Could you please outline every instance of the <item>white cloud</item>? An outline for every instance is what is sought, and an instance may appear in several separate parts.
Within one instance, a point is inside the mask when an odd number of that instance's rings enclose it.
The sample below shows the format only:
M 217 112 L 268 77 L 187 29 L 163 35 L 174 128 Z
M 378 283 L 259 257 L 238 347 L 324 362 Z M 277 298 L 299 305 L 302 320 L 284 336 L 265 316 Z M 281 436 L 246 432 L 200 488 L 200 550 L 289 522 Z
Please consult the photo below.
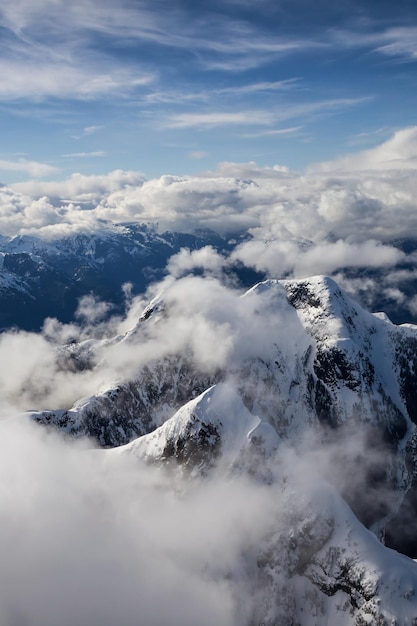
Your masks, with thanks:
M 401 305 L 405 303 L 406 297 L 404 293 L 399 289 L 397 288 L 390 287 L 388 288 L 383 289 L 383 293 L 386 298 L 392 300 L 398 304 Z M 411 311 L 413 307 L 413 306 L 411 301 L 410 303 Z
M 115 170 L 105 175 L 85 175 L 76 173 L 66 180 L 45 182 L 29 181 L 13 185 L 13 189 L 20 193 L 31 195 L 37 197 L 45 195 L 62 200 L 67 200 L 72 199 L 80 201 L 89 200 L 99 202 L 100 198 L 106 197 L 117 190 L 123 189 L 132 186 L 136 187 L 141 185 L 146 178 L 143 173 L 131 171 Z
M 269 81 L 245 84 L 237 87 L 230 87 L 213 90 L 218 95 L 227 95 L 238 96 L 238 95 L 255 93 L 267 91 L 277 91 L 293 89 L 298 80 L 296 77 L 291 79 L 278 81 Z
M 260 179 L 266 180 L 270 179 L 270 183 L 274 179 L 283 181 L 292 176 L 298 178 L 300 173 L 292 172 L 286 165 L 279 165 L 260 167 L 254 160 L 246 163 L 224 162 L 218 163 L 215 171 L 209 171 L 201 174 L 208 178 L 222 178 L 250 180 L 257 181 Z
M 289 273 L 296 277 L 305 277 L 315 274 L 331 274 L 340 269 L 350 267 L 386 267 L 394 265 L 405 258 L 405 255 L 398 250 L 390 246 L 382 245 L 372 240 L 360 243 L 351 243 L 340 240 L 333 243 L 323 242 L 304 248 L 295 241 L 289 241 L 278 239 L 267 241 L 256 239 L 240 245 L 232 254 L 232 258 L 242 261 L 245 265 L 253 267 L 260 271 L 265 271 L 272 277 L 279 277 Z
M 413 296 L 409 301 L 408 303 L 408 307 L 411 313 L 415 316 L 417 315 L 417 296 Z
M 370 140 L 374 141 L 378 138 L 382 138 L 390 135 L 392 131 L 387 127 L 382 127 L 377 129 L 364 132 L 358 133 L 350 137 L 347 142 L 349 146 L 357 146 L 369 142 Z
M 259 66 L 275 57 L 323 47 L 321 42 L 299 38 L 266 36 L 254 25 L 209 11 L 202 11 L 198 20 L 191 19 L 186 7 L 178 4 L 166 5 L 161 12 L 150 2 L 132 3 L 127 0 L 115 3 L 111 0 L 75 0 L 69 5 L 61 0 L 47 0 L 36 2 L 18 0 L 12 5 L 2 7 L 0 22 L 6 33 L 1 56 L 0 69 L 3 79 L 0 88 L 0 100 L 25 98 L 38 100 L 50 97 L 91 99 L 113 94 L 121 97 L 130 95 L 140 87 L 156 82 L 157 77 L 149 71 L 149 66 L 139 54 L 135 64 L 128 67 L 125 60 L 109 53 L 110 45 L 103 51 L 96 41 L 105 38 L 111 42 L 124 42 L 136 46 L 149 45 L 195 53 L 192 59 L 201 66 L 226 70 Z M 241 88 L 243 92 L 282 90 L 291 86 L 291 80 L 267 81 Z M 225 95 L 229 88 L 224 88 Z
M 146 55 L 138 55 L 134 65 L 128 66 L 123 58 L 111 53 L 111 45 L 104 51 L 98 43 L 104 38 L 111 43 L 128 42 L 129 46 L 159 46 L 166 50 L 178 50 L 190 54 L 191 62 L 206 68 L 223 71 L 241 71 L 257 67 L 285 56 L 313 51 L 329 51 L 341 47 L 364 46 L 385 55 L 414 57 L 415 49 L 413 43 L 414 31 L 413 27 L 399 27 L 380 32 L 353 33 L 330 31 L 311 36 L 269 34 L 266 29 L 243 18 L 233 18 L 224 11 L 200 10 L 198 19 L 193 19 L 184 3 L 165 4 L 163 12 L 147 0 L 138 4 L 126 0 L 116 3 L 112 0 L 75 0 L 69 5 L 61 0 L 48 0 L 33 2 L 17 0 L 12 6 L 4 5 L 0 18 L 5 34 L 0 66 L 3 79 L 0 89 L 0 98 L 4 100 L 21 98 L 42 99 L 50 97 L 87 99 L 98 98 L 111 94 L 122 96 L 137 95 L 137 87 L 155 85 L 155 93 L 148 94 L 149 101 L 164 99 L 164 90 L 158 82 L 158 76 L 149 70 L 149 63 L 145 62 Z M 235 96 L 292 89 L 298 78 L 274 81 L 257 81 L 252 84 L 222 87 L 212 90 L 215 96 Z
M 42 177 L 54 174 L 59 171 L 58 168 L 47 164 L 22 158 L 16 161 L 4 160 L 0 160 L 0 170 L 9 171 L 15 171 L 26 172 L 29 176 Z
M 310 249 L 299 255 L 295 265 L 295 274 L 307 276 L 313 268 L 314 273 L 323 274 L 329 274 L 341 268 L 352 267 L 386 267 L 394 265 L 405 258 L 405 255 L 397 249 L 387 245 L 383 245 L 372 240 L 359 243 L 351 243 L 340 240 L 336 242 L 318 245 Z
M 293 103 L 272 107 L 267 110 L 258 109 L 238 111 L 192 112 L 172 114 L 162 121 L 162 126 L 168 128 L 209 128 L 219 126 L 234 126 L 238 125 L 253 126 L 274 126 L 276 123 L 292 119 L 303 118 L 338 112 L 362 104 L 371 98 L 367 96 L 359 98 L 347 98 L 331 99 L 299 103 Z M 276 129 L 272 128 L 270 130 L 276 133 Z
M 116 464 L 46 434 L 15 418 L 15 422 L 1 423 L 1 469 L 3 478 L 2 499 L 4 510 L 0 524 L 3 565 L 0 576 L 0 621 L 5 624 L 29 623 L 33 626 L 69 626 L 75 623 L 97 626 L 113 626 L 117 623 L 132 626 L 140 621 L 148 625 L 201 626 L 235 626 L 236 606 L 231 586 L 227 582 L 227 570 L 237 564 L 243 541 L 252 537 L 266 525 L 258 515 L 267 503 L 265 495 L 244 485 L 207 486 L 203 497 L 191 490 L 185 498 L 178 497 L 165 475 L 120 458 Z M 231 530 L 236 527 L 237 514 L 242 518 L 240 537 Z
M 85 135 L 90 135 L 95 133 L 102 129 L 104 127 L 101 125 L 94 125 L 83 128 L 83 131 Z
M 174 276 L 177 277 L 190 272 L 195 269 L 201 269 L 208 273 L 221 274 L 226 264 L 226 259 L 215 251 L 213 247 L 206 246 L 200 249 L 192 251 L 183 248 L 179 253 L 172 256 L 169 261 L 167 267 L 168 272 Z
M 293 135 L 303 129 L 303 126 L 294 126 L 296 127 L 291 127 L 278 129 L 274 129 L 256 132 L 254 133 L 246 133 L 244 134 L 242 133 L 238 136 L 246 138 L 252 138 L 268 136 Z
M 104 128 L 104 126 L 102 125 L 93 125 L 91 126 L 86 127 L 82 130 L 81 134 L 76 135 L 72 135 L 71 138 L 74 139 L 78 140 L 82 138 L 83 137 L 88 136 L 94 134 L 100 130 Z
M 335 172 L 353 172 L 367 170 L 394 170 L 411 169 L 413 170 L 417 168 L 417 127 L 410 127 L 398 131 L 389 139 L 382 144 L 374 148 L 350 155 L 345 156 L 332 162 L 318 164 L 311 166 L 309 171 L 326 173 Z
M 273 123 L 274 117 L 272 113 L 268 111 L 258 110 L 251 110 L 247 111 L 225 112 L 191 113 L 184 113 L 174 114 L 167 118 L 165 125 L 168 128 L 208 127 L 213 127 L 225 125 L 248 125 L 252 126 L 261 125 L 267 125 Z
M 130 302 L 125 320 L 116 317 L 103 321 L 111 307 L 91 296 L 81 299 L 74 324 L 62 324 L 55 320 L 47 320 L 41 334 L 21 332 L 3 332 L 0 336 L 0 362 L 8 364 L 7 370 L 0 380 L 0 397 L 2 401 L 23 410 L 69 408 L 80 398 L 89 396 L 110 388 L 119 382 L 134 380 L 142 368 L 157 360 L 174 355 L 188 355 L 201 371 L 210 372 L 222 367 L 227 371 L 251 355 L 266 356 L 273 348 L 271 336 L 286 346 L 295 320 L 287 315 L 277 327 L 276 316 L 281 314 L 275 307 L 267 308 L 265 297 L 256 293 L 242 299 L 240 290 L 228 286 L 220 280 L 224 259 L 208 247 L 200 251 L 182 252 L 172 259 L 169 268 L 172 272 L 161 283 L 150 288 L 146 297 L 146 303 L 162 290 L 167 313 L 154 323 L 139 328 L 129 341 L 121 341 L 122 335 L 135 327 L 145 305 L 144 299 L 139 298 Z M 72 367 L 73 360 L 64 356 L 72 352 L 67 343 L 80 342 L 81 355 L 87 354 L 92 367 L 79 371 Z M 189 275 L 195 269 L 206 270 L 202 275 Z M 259 310 L 263 311 L 262 318 L 256 314 Z
M 331 37 L 337 44 L 348 48 L 353 47 L 360 47 L 367 48 L 378 54 L 388 57 L 396 58 L 399 60 L 414 60 L 417 56 L 417 48 L 416 44 L 417 28 L 412 25 L 401 25 L 382 30 L 371 30 L 341 31 L 335 30 L 331 33 Z
M 29 623 L 33 626 L 70 626 L 75 623 L 92 626 L 137 625 L 138 621 L 149 626 L 213 626 L 242 626 L 253 622 L 253 616 L 280 609 L 275 597 L 270 597 L 271 605 L 266 609 L 262 601 L 266 592 L 292 593 L 312 587 L 300 575 L 296 589 L 289 578 L 292 570 L 286 562 L 274 564 L 273 583 L 265 589 L 265 580 L 258 577 L 257 558 L 270 553 L 289 560 L 286 546 L 289 533 L 301 542 L 293 551 L 293 559 L 300 558 L 306 519 L 310 535 L 306 544 L 311 548 L 311 536 L 321 536 L 320 527 L 328 525 L 327 539 L 331 536 L 329 519 L 360 538 L 365 533 L 333 490 L 320 476 L 331 468 L 333 477 L 342 474 L 338 457 L 340 446 L 335 445 L 328 453 L 310 440 L 299 459 L 293 450 L 282 449 L 280 460 L 273 469 L 272 484 L 264 484 L 239 476 L 211 476 L 202 481 L 198 479 L 182 481 L 172 467 L 170 474 L 148 466 L 131 457 L 87 450 L 85 446 L 67 442 L 28 423 L 15 414 L 9 420 L 1 422 L 0 461 L 3 512 L 0 521 L 0 538 L 3 546 L 0 576 L 0 622 L 11 625 Z M 350 461 L 351 451 L 359 451 L 358 435 L 344 441 L 343 460 Z M 369 560 L 374 553 L 370 550 L 365 553 Z
M 417 28 L 412 27 L 408 28 L 402 28 L 392 29 L 386 32 L 384 38 L 386 41 L 376 48 L 376 51 L 384 55 L 391 57 L 399 57 L 408 60 L 415 60 L 417 57 L 417 46 L 416 42 L 417 32 Z
M 217 169 L 193 176 L 165 176 L 148 180 L 140 173 L 117 170 L 102 176 L 86 176 L 75 174 L 65 181 L 31 181 L 0 189 L 0 231 L 5 235 L 29 233 L 51 238 L 74 232 L 102 229 L 106 223 L 132 221 L 159 224 L 159 229 L 192 232 L 199 228 L 210 228 L 226 236 L 249 230 L 253 239 L 241 246 L 236 254 L 247 263 L 278 274 L 287 272 L 306 273 L 331 272 L 348 265 L 357 266 L 388 267 L 401 261 L 401 254 L 385 244 L 396 239 L 406 238 L 417 229 L 417 183 L 415 175 L 417 148 L 417 132 L 415 127 L 396 132 L 393 138 L 376 148 L 346 157 L 341 170 L 340 161 L 312 167 L 305 173 L 294 172 L 281 165 L 261 167 L 255 163 L 220 163 Z M 192 264 L 196 260 L 183 257 L 182 262 Z
M 269 81 L 243 84 L 235 87 L 214 88 L 197 91 L 187 91 L 184 87 L 179 91 L 165 90 L 161 92 L 155 91 L 144 96 L 144 101 L 150 103 L 183 103 L 193 101 L 207 102 L 211 100 L 215 97 L 217 101 L 221 98 L 227 101 L 235 103 L 236 97 L 255 94 L 262 92 L 287 91 L 296 87 L 298 79 L 293 77 L 292 79 L 277 81 Z
M 0 100 L 28 99 L 41 100 L 49 97 L 87 99 L 99 98 L 116 92 L 119 97 L 138 87 L 147 85 L 154 80 L 152 75 L 113 66 L 105 68 L 96 63 L 90 67 L 81 67 L 75 63 L 64 61 L 44 62 L 23 60 L 19 61 L 11 61 L 3 58 L 0 62 L 0 69 L 3 79 L 0 86 Z
M 102 157 L 106 156 L 106 152 L 102 151 L 94 151 L 90 152 L 80 152 L 63 154 L 62 157 L 65 158 L 89 158 Z
M 197 160 L 206 158 L 209 154 L 208 152 L 200 150 L 196 150 L 189 152 L 189 156 L 193 159 L 195 159 Z
M 88 295 L 81 298 L 75 313 L 75 318 L 88 323 L 92 325 L 104 319 L 112 307 L 108 303 L 101 301 L 93 295 Z
M 401 597 L 416 579 L 403 558 L 392 556 L 363 528 L 323 475 L 341 488 L 363 489 L 365 470 L 380 469 L 383 451 L 371 451 L 363 433 L 343 433 L 343 441 L 323 446 L 313 433 L 307 433 L 297 452 L 283 444 L 269 468 L 269 483 L 235 475 L 212 475 L 202 479 L 182 480 L 173 466 L 169 472 L 147 466 L 131 456 L 87 449 L 87 445 L 74 444 L 34 426 L 13 413 L 0 416 L 0 459 L 2 510 L 0 521 L 0 538 L 2 545 L 2 567 L 0 571 L 0 622 L 5 625 L 60 626 L 79 624 L 94 626 L 136 626 L 139 622 L 151 626 L 245 626 L 272 616 L 293 617 L 307 610 L 309 595 L 316 610 L 319 597 L 328 611 L 327 597 L 302 574 L 293 576 L 297 564 L 306 565 L 306 556 L 325 546 L 332 555 L 342 545 L 348 557 L 355 559 L 356 570 L 371 569 L 376 578 L 386 571 L 388 595 L 386 614 L 393 614 Z M 351 616 L 340 611 L 340 597 L 336 594 L 332 605 L 335 615 Z M 394 592 L 388 577 L 393 575 L 402 585 Z M 387 498 L 393 494 L 373 491 L 372 495 Z M 304 624 L 313 624 L 308 614 Z

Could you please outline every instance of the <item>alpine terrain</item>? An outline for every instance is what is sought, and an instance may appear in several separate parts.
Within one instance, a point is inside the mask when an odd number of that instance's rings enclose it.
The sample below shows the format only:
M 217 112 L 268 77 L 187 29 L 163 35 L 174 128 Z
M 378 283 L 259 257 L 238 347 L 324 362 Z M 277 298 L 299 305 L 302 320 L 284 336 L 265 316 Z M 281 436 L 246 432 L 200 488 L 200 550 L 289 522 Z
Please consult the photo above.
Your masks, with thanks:
M 203 333 L 212 332 L 209 351 L 194 339 L 198 296 L 193 308 L 182 300 L 182 289 L 169 286 L 148 304 L 133 329 L 111 338 L 87 340 L 59 347 L 55 357 L 64 371 L 86 373 L 125 352 L 142 355 L 128 377 L 68 407 L 30 411 L 30 419 L 73 438 L 89 437 L 113 468 L 127 458 L 142 472 L 144 466 L 160 468 L 171 477 L 173 491 L 207 490 L 219 479 L 233 486 L 243 480 L 268 494 L 269 514 L 230 563 L 220 565 L 215 575 L 231 586 L 239 621 L 249 626 L 345 624 L 411 625 L 417 623 L 417 568 L 412 559 L 417 556 L 417 536 L 413 521 L 417 507 L 417 326 L 393 324 L 385 315 L 366 312 L 326 275 L 297 280 L 265 280 L 231 302 L 220 288 L 213 308 L 206 315 Z M 169 340 L 173 329 L 184 329 L 181 346 Z M 155 348 L 157 337 L 166 343 L 162 351 Z M 226 325 L 229 344 L 222 333 Z M 204 281 L 196 277 L 183 280 Z

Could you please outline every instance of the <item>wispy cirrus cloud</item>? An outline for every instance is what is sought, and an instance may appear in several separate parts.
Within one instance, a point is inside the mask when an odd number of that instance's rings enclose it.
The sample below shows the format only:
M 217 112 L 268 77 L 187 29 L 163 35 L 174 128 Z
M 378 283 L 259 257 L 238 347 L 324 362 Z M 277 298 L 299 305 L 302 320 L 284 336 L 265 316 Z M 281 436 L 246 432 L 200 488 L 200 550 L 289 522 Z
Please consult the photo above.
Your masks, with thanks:
M 168 128 L 178 128 L 201 127 L 209 128 L 218 126 L 253 125 L 268 125 L 274 123 L 274 117 L 273 113 L 263 110 L 250 110 L 248 111 L 224 112 L 181 113 L 172 115 L 167 118 L 164 125 Z
M 13 75 L 20 59 L 20 65 L 36 63 L 39 76 L 39 93 L 29 86 L 36 79 L 29 76 L 19 82 L 15 79 L 8 92 L 3 86 L 3 97 L 15 97 L 20 90 L 23 97 L 46 94 L 67 93 L 58 75 L 59 70 L 67 77 L 68 91 L 72 90 L 75 95 L 95 97 L 118 88 L 122 92 L 155 79 L 154 73 L 149 70 L 149 48 L 163 47 L 185 54 L 192 65 L 218 71 L 243 71 L 285 57 L 302 53 L 338 51 L 342 48 L 362 47 L 379 52 L 387 56 L 416 57 L 416 27 L 402 25 L 383 30 L 372 24 L 354 31 L 346 29 L 319 28 L 304 29 L 305 36 L 300 36 L 300 31 L 282 28 L 279 21 L 273 30 L 261 19 L 253 20 L 225 11 L 210 11 L 206 8 L 194 13 L 181 2 L 167 3 L 162 12 L 151 2 L 132 3 L 124 0 L 117 3 L 113 0 L 75 0 L 69 4 L 61 0 L 18 0 L 12 3 L 5 3 L 0 12 L 0 24 L 7 35 L 0 43 L 4 70 L 11 63 Z M 269 80 L 252 85 L 220 88 L 217 93 L 242 94 L 262 90 L 291 88 L 291 79 L 277 81 Z M 118 47 L 136 50 L 135 59 L 129 58 L 130 68 L 126 62 L 126 57 L 109 52 L 114 44 Z M 55 91 L 45 87 L 45 74 L 61 87 Z M 80 87 L 76 90 L 76 83 L 70 76 L 78 69 Z M 97 80 L 87 89 L 88 78 L 94 73 Z M 113 67 L 107 73 L 103 70 L 110 60 Z M 117 78 L 117 69 L 123 69 L 122 81 Z M 155 98 L 161 98 L 163 91 L 155 89 Z
M 277 113 L 277 120 L 283 120 L 300 117 L 336 112 L 348 109 L 368 102 L 373 99 L 373 95 L 365 95 L 360 97 L 337 98 L 291 103 L 291 106 L 281 108 Z
M 12 61 L 4 59 L 0 60 L 0 72 L 2 76 L 0 87 L 0 101 L 23 99 L 41 100 L 46 98 L 77 99 L 87 100 L 101 97 L 111 94 L 116 94 L 120 97 L 132 90 L 150 84 L 154 78 L 149 74 L 142 74 L 113 66 L 107 68 L 94 66 L 86 67 L 79 66 L 75 63 L 63 61 L 46 62 L 37 63 L 36 59 L 24 58 L 17 61 Z
M 272 109 L 265 110 L 221 111 L 188 112 L 168 115 L 162 122 L 162 127 L 169 128 L 207 128 L 221 126 L 274 126 L 277 122 L 309 116 L 333 113 L 368 102 L 371 96 L 356 98 L 341 98 L 299 103 L 286 103 Z M 274 134 L 277 129 L 270 129 Z
M 271 136 L 290 135 L 294 134 L 302 130 L 304 126 L 296 126 L 294 127 L 283 128 L 266 130 L 252 133 L 241 133 L 239 136 L 243 138 L 251 138 Z
M 104 151 L 94 151 L 90 152 L 79 152 L 63 154 L 62 157 L 65 158 L 89 158 L 102 157 L 106 156 L 106 152 Z
M 357 146 L 366 143 L 370 141 L 375 141 L 379 140 L 385 136 L 389 137 L 392 133 L 392 130 L 387 127 L 382 127 L 372 130 L 355 134 L 348 138 L 347 145 L 352 146 Z
M 196 19 L 191 19 L 188 11 L 178 2 L 166 6 L 162 13 L 150 2 L 133 4 L 125 0 L 117 3 L 111 0 L 100 2 L 93 0 L 86 2 L 75 0 L 69 5 L 61 0 L 48 0 L 32 3 L 27 0 L 20 0 L 13 5 L 2 8 L 1 22 L 15 37 L 20 47 L 32 52 L 41 47 L 47 52 L 58 51 L 63 58 L 74 57 L 74 52 L 79 49 L 91 49 L 98 36 L 106 37 L 110 41 L 122 38 L 130 44 L 136 45 L 140 44 L 158 46 L 189 52 L 200 65 L 224 70 L 255 67 L 273 57 L 296 53 L 310 49 L 319 49 L 327 46 L 322 41 L 279 34 L 269 35 L 250 22 L 215 12 L 201 11 Z
M 258 82 L 231 87 L 228 87 L 214 90 L 217 95 L 230 95 L 235 96 L 272 91 L 286 91 L 294 88 L 299 78 L 292 78 L 287 80 Z
M 192 102 L 208 102 L 214 98 L 233 99 L 240 96 L 249 96 L 263 93 L 281 91 L 285 92 L 295 88 L 299 79 L 297 78 L 292 78 L 287 80 L 268 82 L 259 82 L 242 84 L 228 87 L 207 89 L 199 91 L 187 90 L 185 85 L 181 90 L 173 91 L 154 91 L 143 96 L 143 100 L 148 103 L 182 104 Z
M 360 48 L 389 57 L 404 61 L 417 59 L 417 27 L 413 25 L 403 25 L 387 28 L 382 28 L 377 24 L 371 22 L 367 29 L 345 30 L 333 30 L 330 34 L 330 41 L 345 48 Z
M 392 57 L 400 57 L 406 60 L 413 60 L 417 59 L 417 27 L 399 27 L 389 29 L 382 34 L 380 44 L 376 47 L 376 51 L 384 55 Z
M 215 45 L 209 42 L 204 46 L 204 50 L 214 53 L 201 59 L 203 65 L 206 69 L 227 72 L 243 72 L 268 63 L 275 59 L 303 53 L 310 51 L 322 51 L 328 48 L 328 44 L 318 40 L 290 38 L 285 36 L 263 37 L 254 31 L 247 30 L 242 35 L 228 40 L 226 36 L 227 43 L 221 42 Z

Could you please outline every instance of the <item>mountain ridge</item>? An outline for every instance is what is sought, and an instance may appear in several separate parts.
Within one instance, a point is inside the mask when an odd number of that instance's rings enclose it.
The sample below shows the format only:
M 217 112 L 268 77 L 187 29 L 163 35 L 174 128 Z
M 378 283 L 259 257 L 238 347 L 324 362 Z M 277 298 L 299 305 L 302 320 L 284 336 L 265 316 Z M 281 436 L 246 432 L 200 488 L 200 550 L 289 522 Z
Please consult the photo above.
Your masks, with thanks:
M 130 359 L 142 352 L 147 356 L 130 375 L 105 391 L 77 401 L 71 409 L 30 411 L 31 420 L 74 438 L 91 437 L 94 455 L 104 456 L 115 468 L 127 457 L 142 472 L 144 465 L 160 468 L 185 498 L 190 489 L 206 490 L 213 481 L 249 481 L 255 490 L 269 489 L 274 506 L 262 536 L 255 536 L 231 570 L 223 574 L 238 596 L 244 580 L 251 602 L 247 623 L 251 626 L 319 626 L 326 620 L 339 625 L 360 626 L 367 624 L 410 626 L 417 621 L 417 568 L 411 559 L 387 548 L 397 546 L 410 556 L 417 555 L 417 543 L 413 537 L 401 544 L 417 490 L 417 430 L 415 413 L 417 358 L 417 326 L 396 326 L 385 317 L 364 311 L 330 277 L 320 276 L 297 280 L 265 280 L 232 301 L 215 299 L 213 342 L 227 321 L 228 347 L 207 363 L 190 335 L 155 354 L 152 347 L 178 328 L 193 326 L 192 306 L 183 300 L 184 290 L 173 285 L 152 300 L 129 331 L 112 338 L 62 346 L 58 351 L 62 364 L 77 362 L 81 370 L 118 357 L 117 350 L 129 350 Z
M 350 495 L 356 511 L 367 525 L 379 524 L 381 532 L 389 516 L 393 515 L 402 495 L 413 488 L 417 479 L 414 470 L 417 456 L 415 429 L 413 372 L 417 370 L 417 327 L 399 327 L 363 310 L 327 276 L 308 279 L 279 281 L 270 280 L 260 283 L 244 294 L 241 301 L 255 315 L 264 320 L 262 332 L 244 355 L 239 352 L 239 341 L 246 341 L 247 324 L 236 330 L 236 348 L 229 361 L 222 366 L 206 369 L 197 363 L 190 352 L 172 353 L 146 363 L 130 380 L 119 383 L 101 394 L 81 401 L 68 410 L 31 412 L 31 416 L 36 422 L 54 427 L 72 436 L 90 436 L 105 448 L 123 445 L 138 436 L 147 436 L 183 405 L 216 384 L 229 380 L 247 411 L 272 427 L 278 436 L 295 446 L 307 427 L 312 428 L 325 440 L 331 441 L 340 432 L 358 429 L 368 444 L 381 453 L 377 466 L 367 468 L 366 453 L 362 449 L 357 460 L 364 465 L 364 481 L 377 499 L 372 507 L 356 493 Z M 169 304 L 162 305 L 162 296 L 145 309 L 135 329 L 116 339 L 116 344 L 129 343 L 139 348 L 148 337 L 163 330 L 170 320 Z M 377 492 L 383 485 L 398 495 L 397 504 L 386 507 Z

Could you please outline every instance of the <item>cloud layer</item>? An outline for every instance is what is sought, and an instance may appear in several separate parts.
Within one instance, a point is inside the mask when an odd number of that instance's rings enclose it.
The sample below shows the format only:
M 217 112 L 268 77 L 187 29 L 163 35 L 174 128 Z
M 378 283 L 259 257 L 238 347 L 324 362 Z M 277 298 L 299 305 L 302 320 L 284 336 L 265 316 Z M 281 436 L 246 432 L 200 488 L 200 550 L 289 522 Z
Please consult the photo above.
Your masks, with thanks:
M 0 517 L 0 540 L 2 547 L 0 606 L 0 621 L 9 626 L 29 623 L 33 626 L 69 626 L 76 623 L 94 626 L 144 623 L 156 626 L 163 624 L 192 626 L 196 624 L 230 626 L 236 623 L 236 607 L 232 591 L 226 580 L 227 570 L 236 562 L 245 542 L 264 524 L 258 519 L 259 511 L 247 497 L 251 492 L 250 487 L 225 486 L 181 499 L 164 475 L 127 461 L 112 464 L 30 426 L 16 418 L 14 422 L 1 422 L 2 513 Z M 233 538 L 233 530 L 239 517 L 245 520 L 238 537 Z M 265 498 L 254 490 L 252 494 L 260 505 L 266 505 Z
M 207 171 L 194 176 L 163 176 L 149 180 L 141 172 L 116 170 L 107 175 L 93 176 L 75 174 L 63 181 L 47 182 L 36 180 L 0 188 L 0 231 L 3 236 L 30 235 L 49 240 L 82 232 L 94 232 L 112 228 L 113 223 L 134 222 L 155 224 L 159 231 L 195 232 L 200 229 L 212 229 L 228 239 L 248 232 L 250 239 L 239 243 L 229 259 L 216 255 L 214 250 L 190 254 L 186 252 L 172 260 L 168 271 L 178 276 L 199 267 L 219 275 L 237 261 L 277 279 L 284 276 L 300 277 L 319 273 L 338 274 L 345 287 L 353 294 L 359 285 L 343 276 L 346 268 L 384 269 L 383 284 L 378 286 L 376 278 L 369 293 L 381 292 L 388 301 L 401 303 L 412 313 L 416 306 L 405 296 L 407 284 L 414 279 L 415 255 L 401 251 L 393 242 L 412 238 L 417 231 L 417 129 L 412 127 L 398 131 L 378 147 L 312 166 L 304 173 L 295 172 L 282 165 L 261 168 L 255 163 L 220 163 L 215 171 Z M 22 161 L 18 167 L 32 167 L 31 163 Z
M 250 228 L 257 239 L 280 237 L 284 228 L 293 237 L 319 242 L 329 238 L 358 243 L 370 239 L 382 242 L 409 236 L 417 227 L 416 206 L 417 128 L 408 128 L 397 132 L 392 138 L 376 148 L 348 156 L 336 161 L 313 166 L 304 174 L 293 172 L 282 166 L 263 168 L 253 163 L 242 164 L 222 163 L 215 172 L 207 172 L 197 176 L 165 176 L 148 180 L 139 173 L 116 170 L 105 176 L 88 176 L 77 174 L 61 182 L 31 181 L 14 185 L 12 190 L 3 186 L 0 208 L 0 230 L 4 235 L 33 234 L 49 237 L 58 236 L 64 224 L 68 230 L 100 228 L 101 219 L 114 222 L 133 221 L 159 223 L 161 229 L 192 231 L 198 228 L 211 228 L 226 235 Z M 20 161 L 9 166 L 31 169 L 32 163 Z
M 327 449 L 309 433 L 298 452 L 281 444 L 278 453 L 263 468 L 269 475 L 266 483 L 241 474 L 215 473 L 204 479 L 183 480 L 172 466 L 169 473 L 146 465 L 131 456 L 88 449 L 86 445 L 65 440 L 8 411 L 6 416 L 0 412 L 0 458 L 2 511 L 0 517 L 0 541 L 2 548 L 2 567 L 0 573 L 0 622 L 8 626 L 46 626 L 82 624 L 93 626 L 135 625 L 210 626 L 243 626 L 260 622 L 266 615 L 297 616 L 304 626 L 317 623 L 317 605 L 324 620 L 331 607 L 339 620 L 341 591 L 328 602 L 320 590 L 321 579 L 304 572 L 313 554 L 326 575 L 326 581 L 344 579 L 329 567 L 328 554 L 319 552 L 326 542 L 329 553 L 337 556 L 342 549 L 345 559 L 338 560 L 349 570 L 349 559 L 353 559 L 355 575 L 345 579 L 366 588 L 372 598 L 378 588 L 366 582 L 386 577 L 381 598 L 386 614 L 394 615 L 399 605 L 411 613 L 407 596 L 416 580 L 411 561 L 387 551 L 360 525 L 344 502 L 323 477 L 330 476 L 336 487 L 344 489 L 347 466 L 351 468 L 349 488 L 363 489 L 363 476 L 357 467 L 360 458 L 362 470 L 379 468 L 385 449 L 370 453 L 359 432 L 344 434 L 342 443 L 333 442 Z M 313 614 L 308 612 L 310 591 Z M 384 491 L 384 499 L 393 495 Z

